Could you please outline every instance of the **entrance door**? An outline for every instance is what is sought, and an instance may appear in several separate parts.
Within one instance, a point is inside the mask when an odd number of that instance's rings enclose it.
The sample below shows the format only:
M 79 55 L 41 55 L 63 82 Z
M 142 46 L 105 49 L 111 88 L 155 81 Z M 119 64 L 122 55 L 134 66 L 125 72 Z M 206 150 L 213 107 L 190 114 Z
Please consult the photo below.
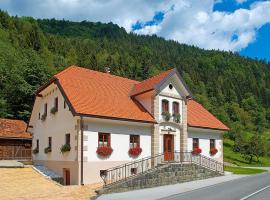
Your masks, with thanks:
M 64 177 L 64 184 L 66 185 L 70 185 L 70 170 L 68 169 L 63 169 Z
M 165 134 L 164 137 L 164 142 L 163 140 L 164 148 L 164 160 L 167 161 L 173 160 L 174 144 L 174 137 L 173 135 Z

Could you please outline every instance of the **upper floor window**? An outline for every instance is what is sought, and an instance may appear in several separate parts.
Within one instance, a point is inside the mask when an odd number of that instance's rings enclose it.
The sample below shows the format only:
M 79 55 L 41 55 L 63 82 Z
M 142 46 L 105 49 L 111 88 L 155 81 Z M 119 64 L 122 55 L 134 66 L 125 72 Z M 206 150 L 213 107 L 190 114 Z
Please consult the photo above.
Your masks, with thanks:
M 197 138 L 193 138 L 193 150 L 197 148 L 199 148 L 199 139 Z
M 179 103 L 177 102 L 173 102 L 173 111 L 174 115 L 175 113 L 179 113 Z
M 169 112 L 169 104 L 168 100 L 163 99 L 162 102 L 162 112 Z
M 44 106 L 44 115 L 47 116 L 47 103 L 45 103 Z
M 70 134 L 69 133 L 65 135 L 65 144 L 69 144 L 70 146 Z
M 140 136 L 138 135 L 130 135 L 130 148 L 139 147 L 140 147 Z
M 54 100 L 54 106 L 57 112 L 58 110 L 58 98 L 57 96 Z
M 210 139 L 210 149 L 212 149 L 216 148 L 215 139 Z
M 64 110 L 66 107 L 66 101 L 64 101 Z
M 51 150 L 52 144 L 52 137 L 48 137 L 48 146 Z
M 98 145 L 101 146 L 110 146 L 110 134 L 108 133 L 98 133 Z
M 39 139 L 37 139 L 36 142 L 36 148 L 38 152 L 39 150 Z

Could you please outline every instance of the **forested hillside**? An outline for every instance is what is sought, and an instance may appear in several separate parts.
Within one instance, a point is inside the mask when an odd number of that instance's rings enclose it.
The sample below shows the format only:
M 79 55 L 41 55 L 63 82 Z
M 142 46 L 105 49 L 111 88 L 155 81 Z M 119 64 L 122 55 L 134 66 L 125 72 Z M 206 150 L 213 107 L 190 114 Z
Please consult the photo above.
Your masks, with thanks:
M 173 67 L 177 68 L 191 89 L 196 99 L 212 112 L 232 129 L 230 133 L 231 138 L 246 131 L 251 132 L 261 132 L 269 126 L 270 118 L 270 63 L 244 58 L 231 52 L 209 51 L 167 40 L 154 36 L 141 36 L 126 33 L 124 29 L 112 24 L 94 23 L 85 21 L 81 22 L 58 21 L 53 19 L 49 20 L 37 20 L 27 17 L 11 17 L 6 12 L 0 11 L 0 116 L 5 117 L 22 119 L 28 121 L 34 99 L 35 90 L 51 76 L 69 65 L 74 64 L 96 70 L 103 71 L 105 67 L 111 67 L 111 73 L 137 80 L 142 80 Z

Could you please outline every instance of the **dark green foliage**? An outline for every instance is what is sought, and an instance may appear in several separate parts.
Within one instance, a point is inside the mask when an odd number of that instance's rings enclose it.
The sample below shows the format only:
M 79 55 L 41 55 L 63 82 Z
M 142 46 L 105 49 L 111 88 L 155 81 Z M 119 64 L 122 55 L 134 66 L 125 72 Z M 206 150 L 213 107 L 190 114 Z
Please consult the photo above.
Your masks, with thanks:
M 196 47 L 178 43 L 174 41 L 168 41 L 156 36 L 141 36 L 133 34 L 129 34 L 123 29 L 111 23 L 73 22 L 61 20 L 37 20 L 27 17 L 11 17 L 5 12 L 0 11 L 0 117 L 9 117 L 28 120 L 30 115 L 36 89 L 54 74 L 73 64 L 96 70 L 103 71 L 105 67 L 110 67 L 113 74 L 138 80 L 143 80 L 173 67 L 177 68 L 191 89 L 195 98 L 232 129 L 227 135 L 233 139 L 237 137 L 236 133 L 245 133 L 245 131 L 261 132 L 265 129 L 269 128 L 270 114 L 270 64 L 266 62 L 242 57 L 231 52 L 227 52 L 211 50 L 203 50 Z

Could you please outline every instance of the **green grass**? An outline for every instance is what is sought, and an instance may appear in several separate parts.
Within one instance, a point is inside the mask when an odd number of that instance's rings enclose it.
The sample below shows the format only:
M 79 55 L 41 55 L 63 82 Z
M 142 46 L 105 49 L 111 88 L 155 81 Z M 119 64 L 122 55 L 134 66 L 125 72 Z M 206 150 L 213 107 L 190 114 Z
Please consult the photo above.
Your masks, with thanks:
M 237 167 L 233 167 L 225 166 L 225 171 L 227 171 L 231 172 L 235 174 L 255 174 L 265 172 L 268 170 L 253 168 L 247 168 Z
M 247 160 L 246 161 L 240 153 L 237 153 L 232 150 L 234 143 L 233 141 L 228 139 L 224 139 L 224 144 L 223 142 L 224 148 L 224 161 L 240 166 L 257 166 L 261 167 L 270 166 L 270 157 L 265 156 L 260 158 L 260 162 L 254 161 L 250 164 Z M 266 139 L 270 139 L 270 132 L 266 132 L 264 135 L 264 136 Z M 256 160 L 256 158 L 253 159 Z

